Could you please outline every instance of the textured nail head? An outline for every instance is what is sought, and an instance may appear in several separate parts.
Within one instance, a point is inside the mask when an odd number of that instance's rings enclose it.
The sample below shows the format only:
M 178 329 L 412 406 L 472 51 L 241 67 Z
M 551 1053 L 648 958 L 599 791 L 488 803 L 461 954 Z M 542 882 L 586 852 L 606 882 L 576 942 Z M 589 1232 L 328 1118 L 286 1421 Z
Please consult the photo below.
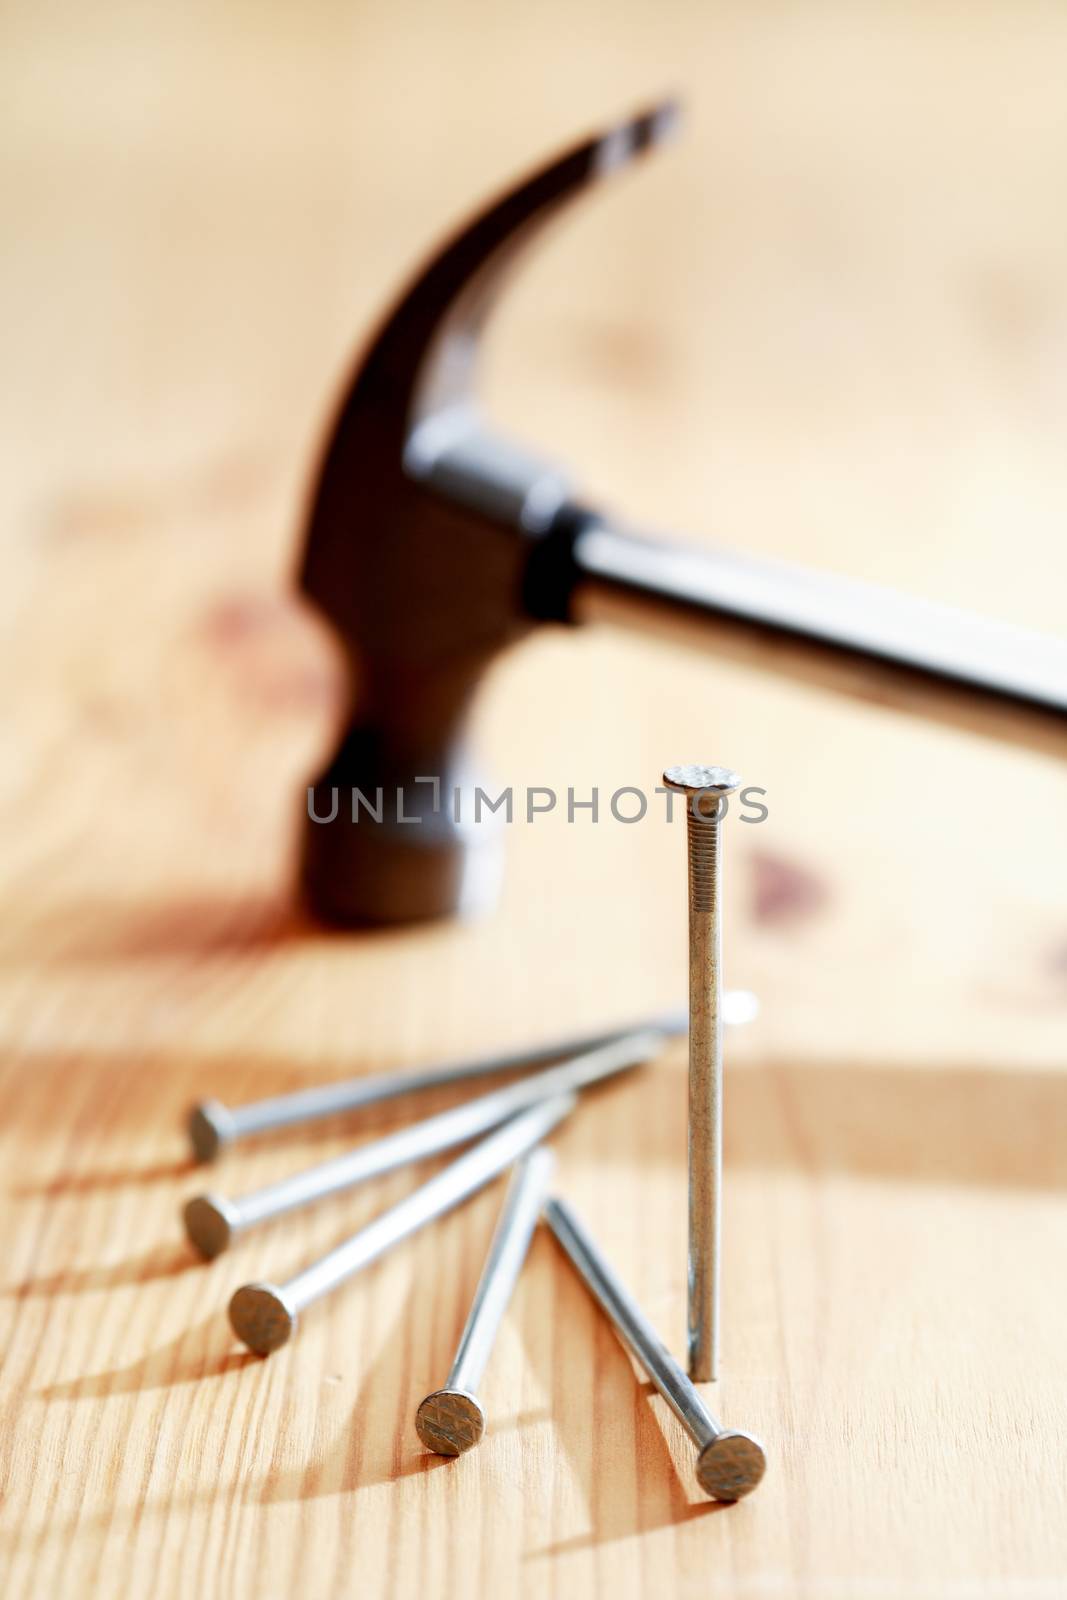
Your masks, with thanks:
M 266 1355 L 286 1344 L 296 1327 L 297 1317 L 295 1309 L 288 1303 L 283 1291 L 276 1286 L 266 1283 L 242 1285 L 234 1294 L 229 1305 L 229 1317 L 234 1333 L 252 1351 L 261 1355 Z
M 707 792 L 719 795 L 728 795 L 739 789 L 742 779 L 738 773 L 724 767 L 693 764 L 671 766 L 664 771 L 663 782 L 666 787 L 692 795 Z
M 711 1496 L 722 1501 L 733 1502 L 753 1491 L 763 1478 L 766 1467 L 765 1451 L 758 1440 L 744 1432 L 724 1430 L 705 1446 L 697 1459 L 697 1476 L 702 1488 Z
M 422 1400 L 416 1414 L 416 1429 L 420 1439 L 427 1448 L 442 1456 L 458 1456 L 478 1444 L 485 1433 L 486 1421 L 484 1412 L 477 1398 L 467 1391 L 445 1387 L 432 1393 Z
M 210 1193 L 193 1197 L 183 1208 L 183 1219 L 187 1237 L 196 1250 L 207 1259 L 214 1259 L 230 1246 L 237 1228 L 237 1214 L 231 1203 L 223 1197 Z
M 195 1105 L 189 1113 L 187 1123 L 188 1134 L 197 1160 L 206 1163 L 214 1161 L 234 1136 L 232 1113 L 218 1100 L 206 1100 Z

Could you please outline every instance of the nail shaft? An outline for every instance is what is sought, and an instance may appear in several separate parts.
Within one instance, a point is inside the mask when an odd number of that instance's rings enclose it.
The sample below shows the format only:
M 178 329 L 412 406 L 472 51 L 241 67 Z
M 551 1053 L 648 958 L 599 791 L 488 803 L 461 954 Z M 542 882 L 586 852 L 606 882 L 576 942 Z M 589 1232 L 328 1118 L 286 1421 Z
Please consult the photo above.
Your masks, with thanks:
M 688 1123 L 689 1229 L 688 1241 L 688 1359 L 690 1376 L 697 1381 L 713 1381 L 718 1377 L 720 1341 L 720 1273 L 722 1222 L 722 1096 L 723 1092 L 721 910 L 721 810 L 742 780 L 728 769 L 713 767 L 674 767 L 664 774 L 665 785 L 686 795 L 687 830 L 689 946 L 689 1078 Z
M 554 1156 L 548 1148 L 539 1145 L 516 1164 L 446 1384 L 423 1399 L 416 1412 L 416 1429 L 423 1443 L 438 1454 L 455 1456 L 477 1444 L 485 1430 L 485 1414 L 476 1391 L 487 1364 L 499 1325 L 519 1277 L 554 1167 Z
M 410 1073 L 384 1073 L 309 1088 L 232 1108 L 214 1099 L 201 1102 L 189 1111 L 188 1130 L 196 1158 L 204 1162 L 214 1160 L 225 1146 L 247 1136 L 286 1128 L 357 1110 L 404 1095 L 472 1079 L 530 1069 L 598 1047 L 642 1026 L 655 1026 L 669 1036 L 686 1032 L 686 1015 L 676 1009 L 626 1027 L 548 1041 L 535 1047 L 453 1062 Z M 742 990 L 725 996 L 725 1020 L 742 1024 L 754 1017 L 758 1005 L 754 995 Z
M 240 1234 L 260 1223 L 355 1186 L 369 1178 L 429 1156 L 473 1138 L 541 1100 L 581 1089 L 645 1062 L 663 1046 L 664 1032 L 647 1028 L 617 1038 L 583 1054 L 436 1115 L 348 1153 L 236 1199 L 210 1193 L 194 1197 L 186 1204 L 183 1215 L 189 1240 L 207 1259 L 219 1255 Z
M 725 1429 L 704 1404 L 693 1384 L 677 1364 L 635 1300 L 616 1275 L 573 1209 L 555 1196 L 545 1204 L 545 1221 L 624 1343 L 675 1414 L 698 1448 L 697 1475 L 706 1492 L 722 1500 L 736 1500 L 756 1487 L 766 1467 L 762 1445 L 748 1434 Z
M 554 1154 L 548 1147 L 538 1147 L 517 1164 L 448 1378 L 449 1386 L 474 1389 L 484 1373 L 496 1334 L 524 1262 L 555 1164 Z
M 720 1287 L 722 1220 L 722 1028 L 718 1004 L 721 966 L 721 863 L 718 825 L 694 819 L 691 809 L 687 814 L 690 873 L 689 920 L 690 955 L 689 1192 L 690 1221 L 688 1346 L 690 1372 L 695 1381 L 714 1381 L 718 1375 L 720 1339 Z
M 366 1226 L 345 1243 L 280 1286 L 261 1282 L 238 1288 L 229 1305 L 229 1316 L 234 1332 L 250 1349 L 264 1355 L 284 1344 L 295 1329 L 299 1312 L 338 1286 L 405 1237 L 451 1209 L 478 1190 L 546 1136 L 577 1104 L 573 1093 L 535 1105 L 497 1129 L 407 1197 Z

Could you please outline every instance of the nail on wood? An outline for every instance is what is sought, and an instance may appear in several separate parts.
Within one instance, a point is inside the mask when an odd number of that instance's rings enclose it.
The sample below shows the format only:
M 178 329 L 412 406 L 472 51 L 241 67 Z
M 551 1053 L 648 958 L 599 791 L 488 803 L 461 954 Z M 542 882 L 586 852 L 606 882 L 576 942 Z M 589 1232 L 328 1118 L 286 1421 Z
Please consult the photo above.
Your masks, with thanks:
M 732 1502 L 755 1490 L 765 1473 L 766 1459 L 762 1444 L 749 1433 L 724 1428 L 705 1406 L 691 1380 L 681 1370 L 628 1290 L 624 1287 L 571 1207 L 554 1196 L 545 1204 L 545 1221 L 619 1336 L 671 1408 L 697 1447 L 696 1473 L 702 1488 L 713 1498 Z
M 485 1370 L 497 1332 L 525 1260 L 554 1166 L 554 1156 L 548 1148 L 539 1145 L 516 1164 L 475 1294 L 446 1383 L 420 1401 L 414 1422 L 420 1439 L 431 1451 L 444 1456 L 457 1456 L 479 1443 L 486 1428 L 486 1413 L 476 1391 Z
M 578 1100 L 573 1093 L 535 1105 L 493 1132 L 410 1195 L 366 1226 L 349 1240 L 281 1285 L 263 1281 L 239 1287 L 229 1303 L 229 1317 L 234 1334 L 254 1352 L 265 1355 L 287 1343 L 297 1326 L 299 1314 L 401 1240 L 469 1197 L 550 1133 L 572 1111 Z

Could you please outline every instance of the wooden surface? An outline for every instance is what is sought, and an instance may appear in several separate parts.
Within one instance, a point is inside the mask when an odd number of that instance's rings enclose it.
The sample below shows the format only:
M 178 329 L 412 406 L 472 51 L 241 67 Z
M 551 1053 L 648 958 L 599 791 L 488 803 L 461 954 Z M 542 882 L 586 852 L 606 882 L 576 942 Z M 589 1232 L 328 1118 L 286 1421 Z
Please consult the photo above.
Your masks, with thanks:
M 326 935 L 291 907 L 291 843 L 305 775 L 328 746 L 339 702 L 333 653 L 288 588 L 312 449 L 356 337 L 428 243 L 473 201 L 572 134 L 672 84 L 693 107 L 685 141 L 561 228 L 510 299 L 490 350 L 491 400 L 509 424 L 580 463 L 587 485 L 637 517 L 855 572 L 1048 627 L 1063 626 L 1067 313 L 1067 14 L 1053 6 L 732 6 L 342 7 L 316 0 L 299 8 L 44 6 L 7 14 L 3 58 L 3 672 L 0 972 L 3 1174 L 1 1519 L 4 1595 L 183 1595 L 1054 1596 L 1066 1586 L 1067 916 L 1062 769 L 642 640 L 546 634 L 501 665 L 478 708 L 479 736 L 498 776 L 516 785 L 651 785 L 667 761 L 727 760 L 769 791 L 770 819 L 730 837 L 727 943 L 730 979 L 760 992 L 762 1019 L 729 1045 L 723 1418 L 764 1436 L 772 1465 L 754 1498 L 726 1511 L 701 1501 L 681 1431 L 645 1389 L 548 1239 L 538 1238 L 483 1386 L 492 1429 L 479 1451 L 452 1465 L 422 1455 L 411 1422 L 418 1399 L 444 1377 L 500 1197 L 494 1189 L 309 1313 L 295 1343 L 264 1363 L 235 1349 L 223 1308 L 239 1281 L 287 1273 L 408 1189 L 410 1172 L 265 1232 L 208 1268 L 181 1246 L 178 1207 L 204 1180 L 185 1163 L 182 1109 L 203 1093 L 234 1102 L 324 1078 L 423 1063 L 636 1013 L 684 993 L 683 844 L 678 829 L 545 819 L 509 830 L 506 896 L 490 923 L 366 937 Z M 684 1051 L 603 1094 L 559 1138 L 560 1181 L 675 1347 L 684 1322 Z M 236 1192 L 343 1148 L 353 1131 L 331 1128 L 234 1153 L 216 1180 Z

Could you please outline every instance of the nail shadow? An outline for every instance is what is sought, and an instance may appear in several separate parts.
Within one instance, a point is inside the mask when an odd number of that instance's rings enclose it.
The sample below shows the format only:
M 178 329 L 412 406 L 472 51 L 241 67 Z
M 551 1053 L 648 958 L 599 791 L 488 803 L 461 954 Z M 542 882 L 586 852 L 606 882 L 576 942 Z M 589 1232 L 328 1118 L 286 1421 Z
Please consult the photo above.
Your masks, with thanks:
M 591 1529 L 524 1553 L 527 1562 L 574 1552 L 667 1526 L 678 1526 L 731 1508 L 706 1498 L 690 1502 L 676 1462 L 653 1408 L 654 1386 L 637 1379 L 630 1358 L 558 1247 L 542 1226 L 532 1246 L 552 1272 L 556 1305 L 550 1318 L 541 1323 L 536 1336 L 524 1330 L 528 1360 L 548 1392 L 558 1387 L 558 1374 L 573 1366 L 576 1351 L 592 1351 L 583 1407 L 552 1406 L 557 1443 L 567 1457 L 584 1496 Z M 605 1474 L 598 1458 L 596 1417 L 600 1394 L 618 1390 L 632 1398 L 634 1474 L 630 1485 L 616 1474 Z M 615 1427 L 620 1419 L 617 1401 L 610 1400 Z
M 691 1501 L 686 1498 L 684 1485 L 678 1474 L 678 1466 L 650 1404 L 657 1395 L 656 1387 L 649 1381 L 637 1381 L 637 1390 L 642 1399 L 637 1405 L 634 1448 L 635 1458 L 645 1464 L 650 1455 L 655 1458 L 651 1470 L 664 1476 L 670 1487 L 670 1514 L 639 1515 L 630 1519 L 614 1510 L 606 1517 L 598 1520 L 589 1532 L 561 1540 L 537 1550 L 527 1551 L 526 1560 L 546 1559 L 592 1548 L 599 1544 L 668 1526 L 680 1526 L 731 1510 L 730 1504 L 707 1498 Z
M 205 1265 L 202 1259 L 189 1245 L 179 1245 L 162 1252 L 156 1249 L 137 1257 L 111 1264 L 66 1269 L 0 1288 L 0 1294 L 13 1297 L 25 1297 L 83 1293 L 141 1283 L 176 1276 L 192 1268 Z
M 26 1519 L 0 1530 L 0 1552 L 10 1563 L 18 1553 L 32 1549 L 39 1551 L 46 1540 L 60 1544 L 69 1551 L 73 1551 L 76 1541 L 83 1538 L 93 1539 L 100 1533 L 106 1533 L 118 1526 L 129 1525 L 129 1537 L 150 1518 L 175 1518 L 204 1509 L 209 1512 L 218 1506 L 220 1496 L 232 1491 L 229 1485 L 215 1485 L 191 1493 L 168 1496 L 162 1503 L 140 1500 L 132 1505 L 108 1506 L 86 1513 L 80 1510 L 63 1517 L 54 1517 L 46 1507 L 45 1522 L 31 1523 Z M 61 1568 L 51 1593 L 78 1593 L 77 1584 L 57 1582 L 67 1574 Z
M 56 1383 L 33 1392 L 33 1397 L 45 1401 L 107 1398 L 116 1395 L 136 1393 L 223 1376 L 228 1372 L 257 1363 L 261 1359 L 248 1350 L 235 1350 L 225 1317 L 217 1314 L 186 1330 L 179 1336 L 127 1366 Z M 225 1331 L 225 1345 L 220 1338 L 211 1340 L 207 1350 L 194 1357 L 188 1355 L 188 1347 L 210 1331 Z
M 186 1177 L 197 1169 L 197 1164 L 189 1157 L 180 1160 L 156 1163 L 146 1167 L 99 1169 L 69 1174 L 62 1174 L 46 1181 L 12 1187 L 10 1192 L 13 1197 L 19 1198 L 76 1196 L 80 1194 L 165 1181 Z
M 268 1478 L 257 1497 L 260 1503 L 295 1502 L 349 1493 L 358 1489 L 419 1474 L 445 1464 L 443 1457 L 404 1456 L 401 1431 L 392 1428 L 392 1450 L 388 1462 L 368 1460 L 367 1450 L 374 1445 L 370 1430 L 361 1425 L 365 1396 L 376 1393 L 404 1392 L 396 1373 L 406 1360 L 407 1346 L 402 1331 L 412 1314 L 412 1303 L 419 1289 L 414 1282 L 403 1298 L 399 1311 L 380 1347 L 378 1355 L 362 1376 L 356 1400 L 348 1419 L 322 1456 L 299 1467 Z
M 405 937 L 405 930 L 337 928 L 316 919 L 306 907 L 288 897 L 259 896 L 239 900 L 206 894 L 167 901 L 97 901 L 66 908 L 34 924 L 33 933 L 46 938 L 54 928 L 58 950 L 63 963 L 93 965 L 122 961 L 146 962 L 184 956 L 201 958 L 270 949 L 308 941 L 342 939 L 353 945 Z
M 443 1456 L 427 1449 L 415 1436 L 414 1421 L 417 1400 L 412 1397 L 408 1425 L 414 1442 L 410 1447 L 411 1453 L 397 1465 L 385 1470 L 361 1474 L 357 1488 L 365 1488 L 392 1482 L 444 1467 L 456 1469 L 465 1456 Z M 489 1421 L 483 1442 L 471 1455 L 477 1456 L 479 1451 L 484 1451 L 491 1438 L 529 1427 L 548 1418 L 550 1414 L 546 1408 L 535 1412 L 527 1412 L 503 1419 L 493 1418 Z M 409 1447 L 398 1443 L 394 1457 Z
M 417 1274 L 405 1292 L 387 1334 L 381 1340 L 377 1356 L 361 1375 L 358 1392 L 348 1418 L 326 1450 L 301 1467 L 268 1479 L 259 1497 L 263 1503 L 297 1501 L 346 1494 L 451 1467 L 456 1471 L 458 1458 L 440 1456 L 426 1449 L 417 1438 L 413 1420 L 418 1401 L 434 1385 L 426 1382 L 424 1368 L 441 1375 L 447 1370 L 463 1320 L 484 1262 L 483 1245 L 464 1255 L 464 1282 L 457 1298 L 464 1309 L 456 1327 L 451 1319 L 427 1314 L 424 1286 Z M 529 1426 L 548 1413 L 524 1414 L 490 1421 L 490 1436 Z M 410 1371 L 413 1349 L 410 1331 L 414 1326 L 431 1333 L 433 1348 L 427 1351 L 421 1344 L 417 1358 L 420 1370 L 414 1378 Z M 498 1197 L 483 1197 L 486 1248 L 496 1222 Z M 375 1397 L 383 1397 L 390 1409 L 379 1426 L 370 1415 Z

